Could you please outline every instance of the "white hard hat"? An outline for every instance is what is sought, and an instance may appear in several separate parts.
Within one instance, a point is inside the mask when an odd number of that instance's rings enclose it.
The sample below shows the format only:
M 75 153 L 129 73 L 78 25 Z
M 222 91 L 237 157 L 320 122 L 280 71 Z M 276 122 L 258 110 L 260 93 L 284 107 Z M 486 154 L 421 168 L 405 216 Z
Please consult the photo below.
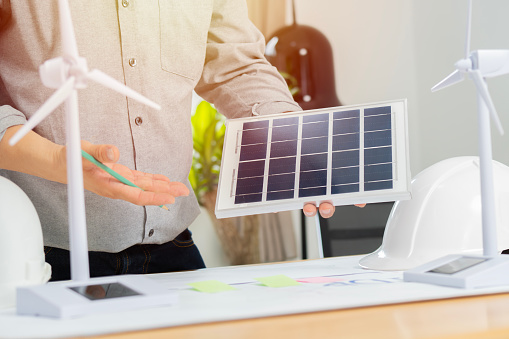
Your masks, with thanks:
M 441 161 L 424 170 L 413 179 L 411 185 L 412 199 L 395 203 L 387 222 L 381 248 L 361 259 L 359 263 L 364 268 L 379 270 L 407 270 L 448 254 L 474 253 L 482 255 L 482 235 L 479 157 L 457 157 Z M 495 190 L 497 234 L 499 251 L 509 249 L 509 167 L 493 160 L 493 173 Z
M 0 308 L 15 306 L 16 287 L 44 283 L 48 281 L 51 275 L 51 266 L 45 262 L 42 232 L 39 218 L 34 206 L 26 194 L 12 181 L 0 176 Z

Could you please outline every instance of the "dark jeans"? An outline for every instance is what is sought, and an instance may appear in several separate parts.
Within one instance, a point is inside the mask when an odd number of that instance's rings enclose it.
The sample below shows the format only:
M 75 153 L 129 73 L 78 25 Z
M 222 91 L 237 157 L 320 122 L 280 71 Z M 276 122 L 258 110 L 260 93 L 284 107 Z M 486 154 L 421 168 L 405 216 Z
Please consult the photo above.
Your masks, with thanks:
M 206 267 L 197 246 L 194 243 L 190 231 L 186 229 L 173 240 L 167 243 L 159 245 L 135 245 L 118 253 L 99 252 L 89 251 L 90 277 L 108 276 L 124 274 L 137 274 L 158 273 L 197 269 Z M 52 274 L 51 281 L 66 280 L 70 280 L 70 260 L 69 251 L 57 248 L 44 246 L 46 261 L 52 268 Z

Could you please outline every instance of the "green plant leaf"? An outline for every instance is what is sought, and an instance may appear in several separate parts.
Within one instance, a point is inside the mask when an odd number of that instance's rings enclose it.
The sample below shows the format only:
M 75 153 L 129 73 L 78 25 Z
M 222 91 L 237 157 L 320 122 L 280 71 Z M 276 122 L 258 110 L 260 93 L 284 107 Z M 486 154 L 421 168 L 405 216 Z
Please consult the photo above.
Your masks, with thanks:
M 203 100 L 198 106 L 191 120 L 193 129 L 193 151 L 192 167 L 189 180 L 199 201 L 204 193 L 211 191 L 217 188 L 225 133 L 225 119 L 212 105 Z
M 195 112 L 191 119 L 192 124 L 193 128 L 193 139 L 195 143 L 203 143 L 203 136 L 205 132 L 215 118 L 216 111 L 211 104 L 203 100 L 197 107 Z

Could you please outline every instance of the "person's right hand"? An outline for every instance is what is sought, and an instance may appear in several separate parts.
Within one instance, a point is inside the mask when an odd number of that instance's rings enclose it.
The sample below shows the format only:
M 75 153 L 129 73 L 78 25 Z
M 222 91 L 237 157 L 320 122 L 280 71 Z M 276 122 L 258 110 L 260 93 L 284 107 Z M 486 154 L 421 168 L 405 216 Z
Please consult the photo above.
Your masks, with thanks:
M 189 190 L 182 182 L 172 182 L 166 175 L 146 173 L 131 169 L 123 165 L 115 163 L 119 160 L 119 151 L 116 146 L 103 144 L 97 145 L 91 143 L 87 141 L 82 141 L 82 149 L 91 155 L 96 159 L 112 169 L 142 189 L 132 187 L 122 183 L 100 168 L 83 158 L 83 166 L 84 188 L 99 195 L 113 199 L 119 199 L 127 201 L 137 205 L 158 205 L 173 204 L 176 197 L 189 195 Z M 66 152 L 65 147 L 62 147 L 59 157 L 62 166 L 66 166 Z

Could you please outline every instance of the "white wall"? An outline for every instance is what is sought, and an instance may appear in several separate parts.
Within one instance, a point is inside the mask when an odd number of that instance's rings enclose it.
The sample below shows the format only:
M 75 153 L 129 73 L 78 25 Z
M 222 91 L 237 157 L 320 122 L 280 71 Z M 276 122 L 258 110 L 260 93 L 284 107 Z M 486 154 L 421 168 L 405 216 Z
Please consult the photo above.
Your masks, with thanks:
M 432 94 L 430 88 L 451 72 L 456 61 L 463 57 L 466 26 L 467 0 L 313 0 L 295 0 L 298 23 L 314 26 L 327 36 L 333 47 L 338 95 L 344 104 L 356 104 L 403 98 L 408 99 L 411 168 L 413 176 L 439 160 L 456 156 L 477 154 L 477 116 L 474 85 L 468 81 Z M 509 49 L 509 0 L 474 0 L 471 49 L 490 48 Z M 509 75 L 488 80 L 490 91 L 504 126 L 509 131 L 509 96 L 505 94 L 509 88 Z M 494 129 L 493 137 L 494 159 L 509 166 L 508 137 L 500 137 Z

